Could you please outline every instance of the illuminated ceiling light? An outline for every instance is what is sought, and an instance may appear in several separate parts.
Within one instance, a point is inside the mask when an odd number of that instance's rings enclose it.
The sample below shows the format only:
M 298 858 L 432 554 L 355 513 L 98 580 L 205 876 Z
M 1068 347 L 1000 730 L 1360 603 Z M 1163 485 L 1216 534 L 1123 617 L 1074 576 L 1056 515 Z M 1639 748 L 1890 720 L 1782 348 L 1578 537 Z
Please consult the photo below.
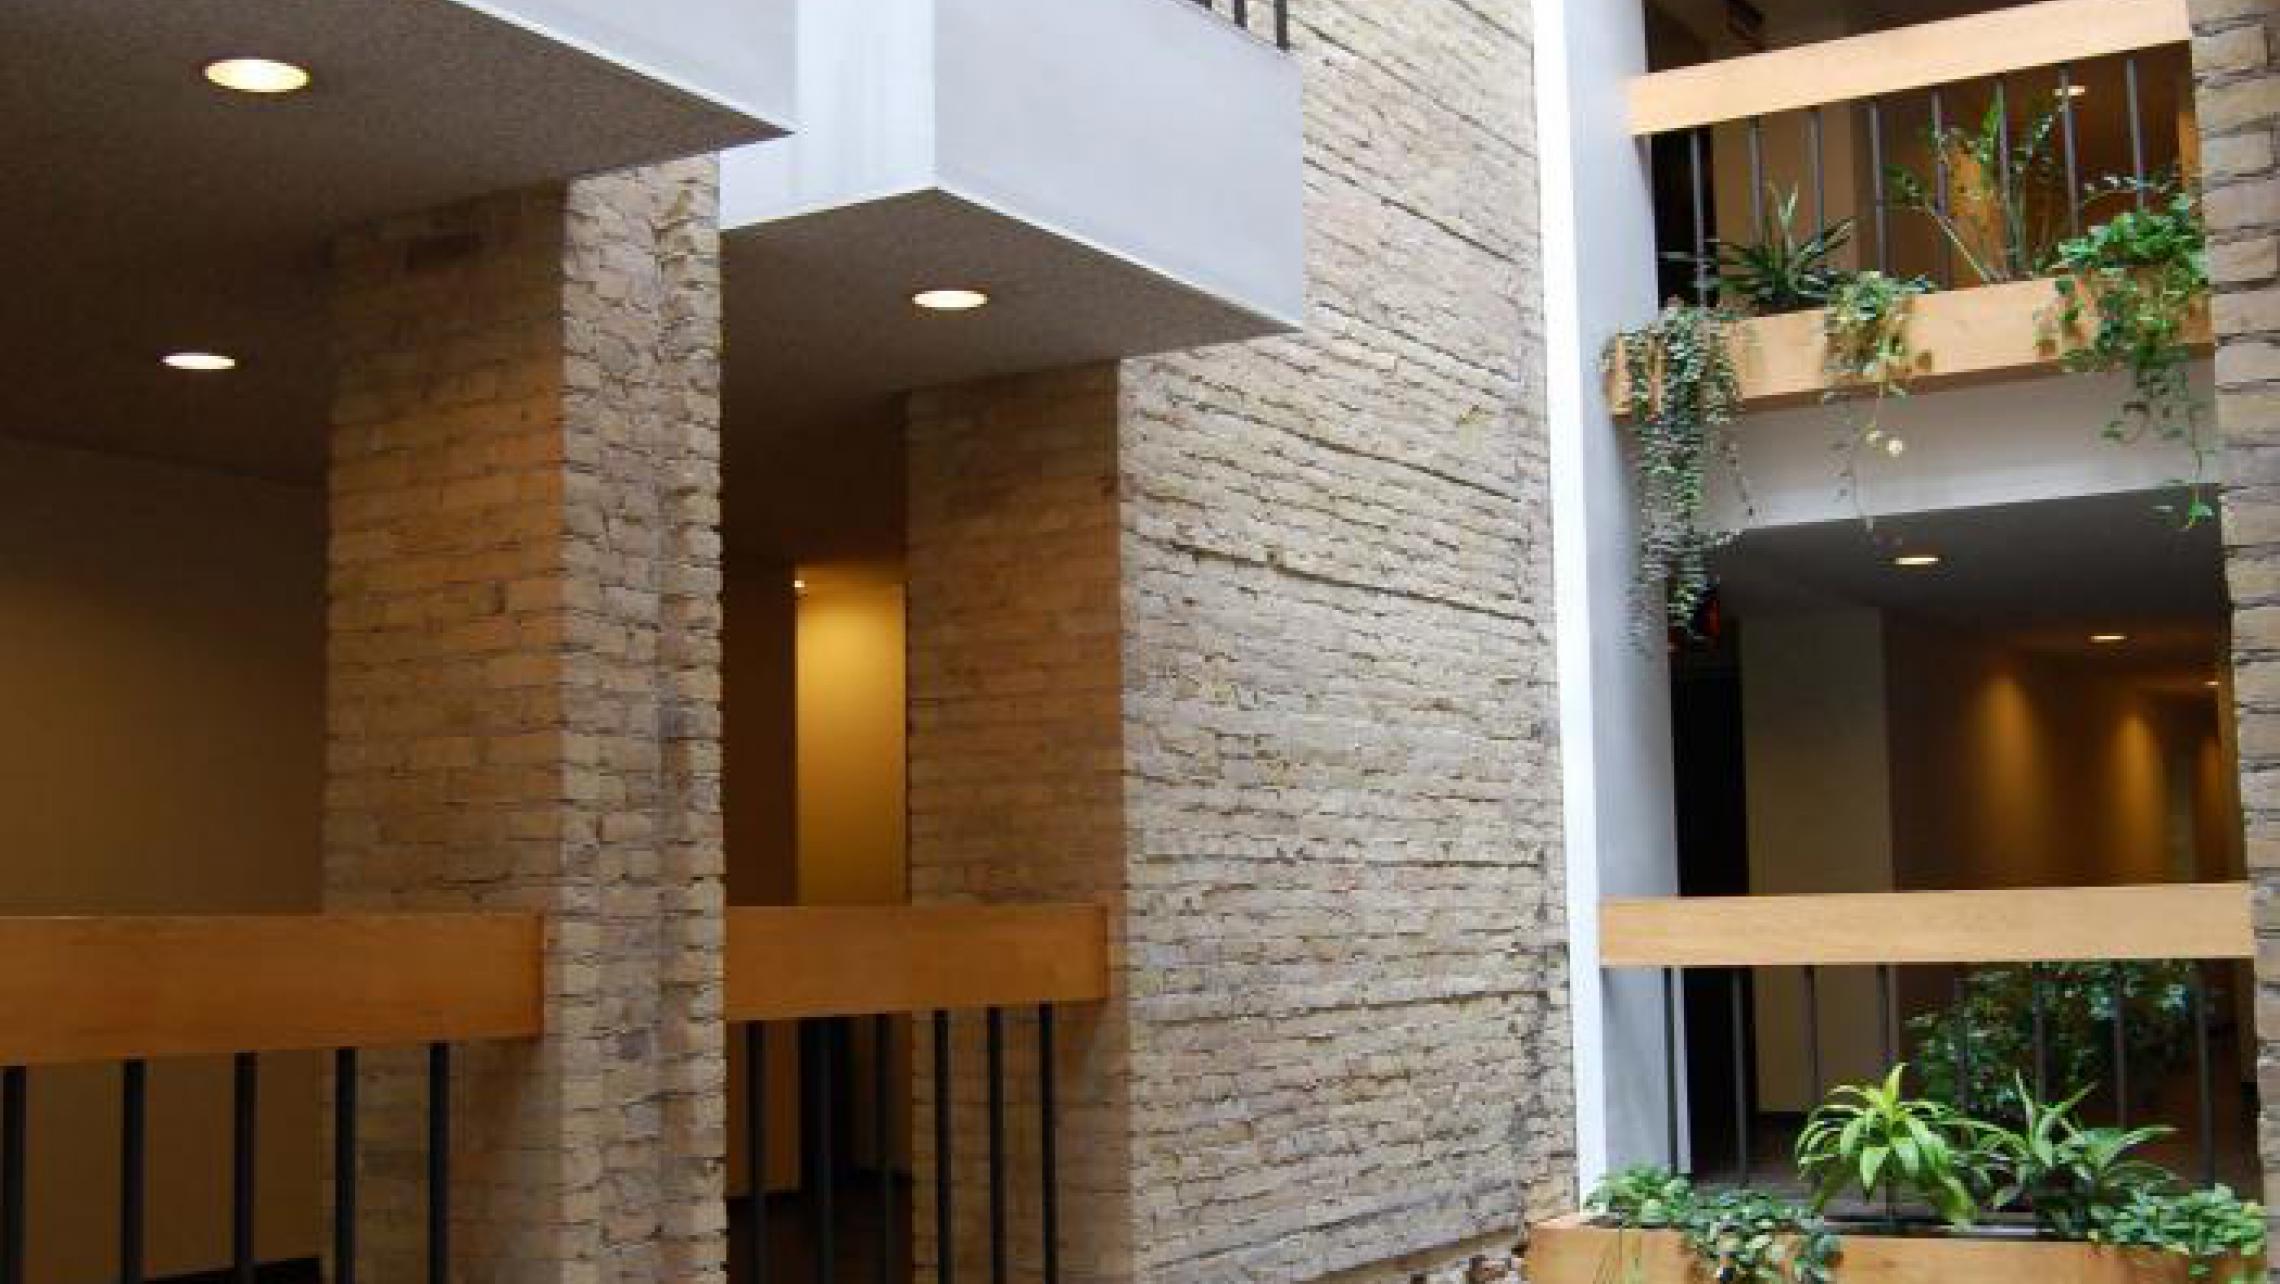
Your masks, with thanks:
M 2053 96 L 2078 99 L 2084 97 L 2088 92 L 2088 86 L 2080 83 L 2071 83 L 2056 91 Z
M 1925 568 L 1939 566 L 1944 559 L 1939 555 L 1932 553 L 1914 553 L 1896 556 L 1891 560 L 1894 566 L 1904 568 Z
M 282 95 L 302 90 L 311 83 L 311 75 L 306 69 L 291 63 L 269 59 L 251 57 L 222 59 L 207 64 L 203 69 L 204 77 L 216 86 L 238 92 L 260 95 Z
M 2128 641 L 2128 634 L 2119 632 L 2103 632 L 2090 635 L 2089 640 L 2092 644 L 2103 645 L 2119 644 Z
M 2203 685 L 2210 690 L 2218 689 L 2221 685 L 2219 680 L 2211 678 L 2205 681 Z
M 161 358 L 163 364 L 175 370 L 204 373 L 233 370 L 239 364 L 235 358 L 224 354 L 196 351 L 181 351 L 167 354 Z
M 919 291 L 911 296 L 912 303 L 921 308 L 936 311 L 969 311 L 983 307 L 990 302 L 990 296 L 984 291 L 966 288 L 936 288 Z

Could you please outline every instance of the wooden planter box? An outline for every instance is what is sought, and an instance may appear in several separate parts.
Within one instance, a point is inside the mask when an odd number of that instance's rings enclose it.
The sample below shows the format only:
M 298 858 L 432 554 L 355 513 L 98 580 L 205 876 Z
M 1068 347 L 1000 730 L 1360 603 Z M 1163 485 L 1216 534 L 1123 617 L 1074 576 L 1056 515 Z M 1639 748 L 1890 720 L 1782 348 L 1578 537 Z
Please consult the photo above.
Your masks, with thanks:
M 2075 1243 L 2012 1239 L 1919 1238 L 1847 1234 L 1835 1273 L 1839 1284 L 2188 1284 L 2188 1267 L 2185 1258 Z M 1704 1284 L 1707 1277 L 1677 1231 L 1622 1231 L 1594 1226 L 1579 1216 L 1541 1224 L 1532 1230 L 1526 1260 L 1530 1284 Z M 2221 1283 L 2229 1277 L 2222 1270 L 2213 1278 Z

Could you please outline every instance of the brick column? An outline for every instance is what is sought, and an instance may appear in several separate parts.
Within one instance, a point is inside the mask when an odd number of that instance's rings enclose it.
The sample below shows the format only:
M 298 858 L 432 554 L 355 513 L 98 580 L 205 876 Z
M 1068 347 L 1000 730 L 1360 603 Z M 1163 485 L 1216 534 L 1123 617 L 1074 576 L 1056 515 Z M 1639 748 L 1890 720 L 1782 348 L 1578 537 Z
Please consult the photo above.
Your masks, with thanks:
M 389 223 L 345 238 L 336 249 L 337 387 L 332 434 L 326 904 L 337 909 L 519 909 L 547 914 L 547 1036 L 533 1045 L 466 1048 L 455 1090 L 454 1278 L 466 1281 L 699 1281 L 723 1275 L 717 383 L 719 323 L 716 183 L 709 158 L 494 198 Z M 372 1056 L 363 1090 L 364 1278 L 419 1278 L 423 1088 L 410 1057 Z

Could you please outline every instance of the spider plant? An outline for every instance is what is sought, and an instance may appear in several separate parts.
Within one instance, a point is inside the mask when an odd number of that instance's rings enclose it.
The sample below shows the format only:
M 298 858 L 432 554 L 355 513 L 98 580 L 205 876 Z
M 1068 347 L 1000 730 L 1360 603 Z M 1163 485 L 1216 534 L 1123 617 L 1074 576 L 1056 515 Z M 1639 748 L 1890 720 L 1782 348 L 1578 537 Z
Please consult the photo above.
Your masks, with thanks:
M 1795 222 L 1799 193 L 1793 185 L 1785 194 L 1769 183 L 1754 242 L 1742 243 L 1713 239 L 1703 256 L 1680 254 L 1671 257 L 1694 264 L 1701 279 L 1715 281 L 1728 304 L 1763 316 L 1823 307 L 1852 273 L 1834 262 L 1836 254 L 1852 241 L 1855 225 L 1851 218 L 1841 219 L 1800 238 Z

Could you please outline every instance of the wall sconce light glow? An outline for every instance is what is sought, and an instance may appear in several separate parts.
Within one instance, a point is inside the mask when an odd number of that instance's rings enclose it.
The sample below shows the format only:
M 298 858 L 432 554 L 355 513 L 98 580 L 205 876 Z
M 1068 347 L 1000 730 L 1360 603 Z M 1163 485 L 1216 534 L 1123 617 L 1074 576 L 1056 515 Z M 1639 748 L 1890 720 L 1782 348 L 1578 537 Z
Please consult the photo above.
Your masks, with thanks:
M 2089 640 L 2092 644 L 2103 645 L 2112 645 L 2128 641 L 2128 634 L 2117 632 L 2103 632 L 2090 635 Z
M 224 354 L 195 351 L 184 351 L 167 354 L 161 358 L 163 364 L 175 370 L 200 373 L 222 372 L 234 369 L 239 364 L 235 358 Z
M 804 579 L 796 578 L 792 582 L 792 588 L 795 593 L 804 593 L 807 589 L 807 584 Z
M 2070 83 L 2060 90 L 2056 91 L 2055 96 L 2078 99 L 2084 97 L 2088 92 L 2088 86 L 2081 83 Z
M 1894 566 L 1904 568 L 1928 568 L 1940 565 L 1943 560 L 1940 555 L 1931 553 L 1914 553 L 1896 556 L 1891 560 Z
M 291 63 L 270 59 L 249 57 L 223 59 L 209 63 L 202 69 L 206 79 L 217 86 L 237 92 L 261 95 L 280 95 L 298 91 L 310 85 L 311 75 L 306 69 Z
M 920 291 L 912 295 L 911 302 L 921 308 L 936 311 L 967 311 L 980 308 L 990 303 L 990 296 L 981 290 L 966 288 L 934 288 Z
M 2208 689 L 2214 690 L 2220 688 L 2220 680 L 2212 678 L 2205 681 L 2203 685 Z

